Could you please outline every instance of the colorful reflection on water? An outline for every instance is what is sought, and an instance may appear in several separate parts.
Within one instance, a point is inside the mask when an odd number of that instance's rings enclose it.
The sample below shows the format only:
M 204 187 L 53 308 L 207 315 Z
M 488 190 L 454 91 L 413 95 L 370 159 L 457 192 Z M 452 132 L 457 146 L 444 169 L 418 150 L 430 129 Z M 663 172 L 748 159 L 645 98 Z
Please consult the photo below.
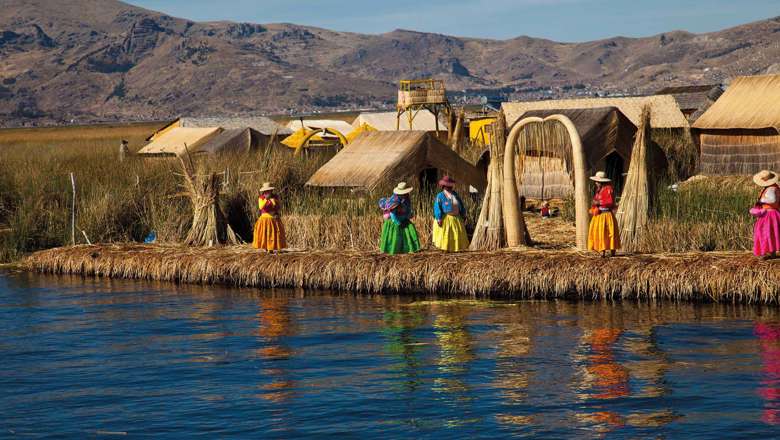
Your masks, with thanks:
M 729 432 L 756 438 L 777 437 L 780 427 L 780 309 L 754 306 L 626 303 L 457 301 L 408 296 L 340 295 L 295 291 L 260 291 L 16 274 L 0 276 L 0 437 L 57 435 L 78 438 L 110 433 L 143 436 L 286 438 L 330 436 L 341 438 L 465 438 L 527 436 L 554 438 L 719 437 Z

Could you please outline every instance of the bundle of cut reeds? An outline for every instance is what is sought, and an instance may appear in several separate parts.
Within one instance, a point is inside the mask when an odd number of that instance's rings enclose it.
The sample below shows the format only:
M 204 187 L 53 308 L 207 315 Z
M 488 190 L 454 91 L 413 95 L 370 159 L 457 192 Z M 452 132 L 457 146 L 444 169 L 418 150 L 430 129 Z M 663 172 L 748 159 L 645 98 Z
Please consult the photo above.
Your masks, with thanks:
M 488 128 L 491 132 L 491 141 L 489 146 L 490 158 L 487 180 L 487 185 L 478 221 L 470 247 L 471 250 L 495 250 L 506 246 L 506 241 L 503 220 L 501 185 L 503 181 L 503 168 L 504 146 L 506 138 L 506 121 L 502 111 L 496 121 Z
M 652 188 L 650 176 L 648 176 L 648 143 L 650 139 L 650 106 L 645 106 L 642 110 L 640 125 L 637 132 L 632 152 L 631 160 L 617 215 L 623 247 L 627 250 L 634 250 L 638 242 L 641 231 L 646 228 L 649 221 L 650 200 L 652 196 Z
M 184 181 L 183 186 L 192 203 L 193 217 L 190 229 L 184 241 L 187 245 L 198 246 L 209 246 L 223 244 L 237 244 L 241 242 L 228 223 L 225 215 L 219 205 L 219 193 L 221 185 L 221 180 L 217 173 L 197 174 L 191 156 L 187 154 L 179 157 L 182 168 Z

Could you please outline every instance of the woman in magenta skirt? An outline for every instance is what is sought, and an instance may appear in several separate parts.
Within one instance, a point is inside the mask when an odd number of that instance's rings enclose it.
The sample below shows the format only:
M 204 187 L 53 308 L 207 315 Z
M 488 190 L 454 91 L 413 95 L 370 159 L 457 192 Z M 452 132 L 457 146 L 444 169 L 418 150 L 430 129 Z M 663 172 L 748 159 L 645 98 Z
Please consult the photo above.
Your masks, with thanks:
M 756 218 L 754 229 L 754 255 L 765 259 L 774 258 L 780 249 L 780 188 L 778 184 L 779 177 L 777 173 L 763 169 L 753 177 L 754 183 L 763 188 L 759 196 L 759 200 L 750 211 Z

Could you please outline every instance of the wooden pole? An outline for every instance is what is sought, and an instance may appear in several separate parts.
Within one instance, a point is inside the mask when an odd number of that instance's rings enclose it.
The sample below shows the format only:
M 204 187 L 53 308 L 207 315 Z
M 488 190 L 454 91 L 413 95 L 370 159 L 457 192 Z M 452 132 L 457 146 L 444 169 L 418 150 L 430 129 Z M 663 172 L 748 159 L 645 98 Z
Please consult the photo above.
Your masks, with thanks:
M 75 232 L 76 228 L 75 224 L 76 208 L 76 186 L 75 177 L 73 172 L 70 173 L 70 178 L 72 186 L 72 200 L 71 231 L 71 244 L 75 246 Z

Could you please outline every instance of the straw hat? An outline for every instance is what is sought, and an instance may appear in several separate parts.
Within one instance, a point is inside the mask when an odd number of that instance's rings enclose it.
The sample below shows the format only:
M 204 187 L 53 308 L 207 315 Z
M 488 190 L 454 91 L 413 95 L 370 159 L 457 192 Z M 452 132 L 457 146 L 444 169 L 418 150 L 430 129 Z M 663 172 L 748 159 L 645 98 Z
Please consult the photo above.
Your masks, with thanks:
M 275 190 L 275 187 L 271 186 L 271 183 L 269 182 L 264 182 L 262 186 L 259 191 L 262 193 Z
M 439 186 L 444 187 L 450 188 L 454 187 L 456 183 L 454 179 L 452 179 L 449 175 L 445 175 L 438 183 Z
M 406 182 L 401 182 L 394 188 L 393 193 L 399 195 L 403 195 L 411 193 L 413 191 L 413 187 L 407 186 Z
M 774 172 L 767 170 L 762 170 L 753 176 L 753 180 L 756 185 L 763 187 L 767 187 L 776 184 L 780 180 L 778 174 Z
M 605 172 L 601 171 L 600 171 L 595 174 L 595 176 L 590 177 L 590 180 L 597 182 L 605 183 L 606 182 L 611 182 L 611 179 L 607 177 Z

